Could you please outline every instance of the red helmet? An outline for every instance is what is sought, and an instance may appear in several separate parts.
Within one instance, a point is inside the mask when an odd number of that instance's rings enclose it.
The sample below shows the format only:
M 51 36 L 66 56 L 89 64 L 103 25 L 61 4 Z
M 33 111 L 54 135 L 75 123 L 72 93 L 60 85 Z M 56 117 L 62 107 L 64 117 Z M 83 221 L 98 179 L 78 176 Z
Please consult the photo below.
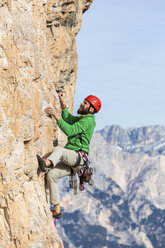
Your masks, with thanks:
M 90 104 L 91 102 L 91 104 L 95 109 L 97 113 L 101 108 L 101 102 L 98 97 L 97 97 L 93 95 L 90 95 L 86 97 L 85 100 L 87 100 Z

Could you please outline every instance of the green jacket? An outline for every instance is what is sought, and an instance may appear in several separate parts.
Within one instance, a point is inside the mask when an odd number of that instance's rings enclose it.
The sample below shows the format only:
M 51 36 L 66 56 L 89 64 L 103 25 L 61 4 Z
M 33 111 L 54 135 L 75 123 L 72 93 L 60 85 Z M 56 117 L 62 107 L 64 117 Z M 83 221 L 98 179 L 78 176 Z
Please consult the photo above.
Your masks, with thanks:
M 91 114 L 87 115 L 78 116 L 74 116 L 70 114 L 67 108 L 66 108 L 62 110 L 62 117 L 57 123 L 60 128 L 68 137 L 68 141 L 65 147 L 66 148 L 72 150 L 81 150 L 81 149 L 89 153 L 89 146 L 94 130 L 96 124 L 95 121 L 95 116 Z M 82 143 L 81 144 L 80 139 L 79 134 L 81 134 Z

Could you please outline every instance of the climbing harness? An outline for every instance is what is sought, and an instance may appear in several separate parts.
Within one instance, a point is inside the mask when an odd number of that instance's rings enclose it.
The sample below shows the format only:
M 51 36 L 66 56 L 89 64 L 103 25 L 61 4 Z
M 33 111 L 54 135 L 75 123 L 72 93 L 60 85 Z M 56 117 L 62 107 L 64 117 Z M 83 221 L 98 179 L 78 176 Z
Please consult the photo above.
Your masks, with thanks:
M 79 156 L 77 162 L 79 159 L 79 163 L 76 162 L 76 166 L 75 164 L 71 169 L 71 175 L 69 177 L 69 185 L 71 189 L 73 189 L 75 196 L 77 193 L 77 177 L 72 168 L 79 166 L 81 159 L 81 157 L 80 152 L 82 155 L 82 157 L 84 161 L 84 165 L 81 170 L 77 173 L 79 178 L 79 187 L 80 191 L 83 191 L 85 188 L 83 182 L 87 183 L 92 186 L 94 185 L 94 180 L 92 178 L 93 172 L 93 168 L 89 166 L 90 162 L 86 151 L 81 150 L 79 151 L 78 152 Z M 79 158 L 80 156 L 80 160 Z

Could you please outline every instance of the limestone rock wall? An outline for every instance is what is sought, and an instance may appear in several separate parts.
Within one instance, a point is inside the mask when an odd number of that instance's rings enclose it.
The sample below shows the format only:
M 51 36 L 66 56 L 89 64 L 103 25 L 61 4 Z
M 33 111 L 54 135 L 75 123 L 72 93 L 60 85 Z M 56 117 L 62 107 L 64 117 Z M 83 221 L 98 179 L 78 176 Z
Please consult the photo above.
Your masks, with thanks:
M 59 107 L 58 92 L 62 90 L 66 91 L 66 101 L 72 112 L 77 72 L 77 55 L 75 37 L 81 26 L 83 12 L 88 9 L 93 0 L 0 0 L 0 248 L 12 248 L 63 247 L 62 241 L 54 227 L 51 215 L 49 209 L 49 205 L 46 201 L 44 180 L 44 176 L 38 173 L 37 168 L 36 153 L 42 155 L 52 151 L 54 141 L 62 142 L 62 136 L 57 127 L 56 123 L 46 116 L 43 111 L 46 106 L 55 104 L 59 112 Z

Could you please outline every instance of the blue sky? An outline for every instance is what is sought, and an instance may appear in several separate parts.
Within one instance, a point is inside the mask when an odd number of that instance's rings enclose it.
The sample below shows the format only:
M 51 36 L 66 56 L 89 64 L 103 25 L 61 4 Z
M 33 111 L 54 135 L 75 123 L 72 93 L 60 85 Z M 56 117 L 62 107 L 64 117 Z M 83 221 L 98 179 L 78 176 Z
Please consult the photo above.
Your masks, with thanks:
M 79 65 L 74 108 L 74 114 L 80 103 L 86 95 L 93 94 L 97 95 L 102 101 L 102 109 L 96 116 L 97 125 L 95 130 L 103 128 L 105 125 L 117 124 L 123 127 L 136 127 L 148 125 L 165 125 L 165 31 L 165 0 L 123 0 L 94 0 L 89 10 L 84 13 L 82 27 L 77 36 L 78 61 Z

